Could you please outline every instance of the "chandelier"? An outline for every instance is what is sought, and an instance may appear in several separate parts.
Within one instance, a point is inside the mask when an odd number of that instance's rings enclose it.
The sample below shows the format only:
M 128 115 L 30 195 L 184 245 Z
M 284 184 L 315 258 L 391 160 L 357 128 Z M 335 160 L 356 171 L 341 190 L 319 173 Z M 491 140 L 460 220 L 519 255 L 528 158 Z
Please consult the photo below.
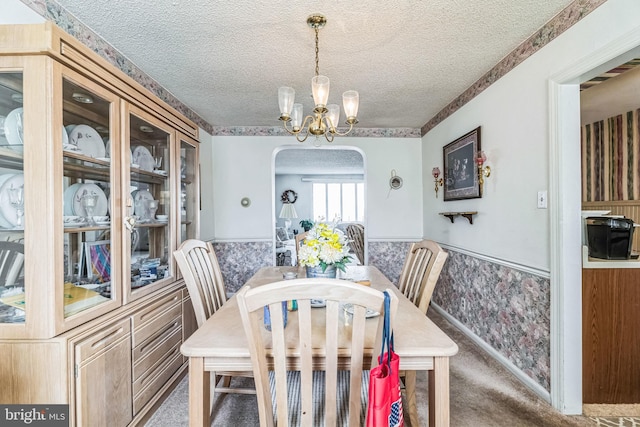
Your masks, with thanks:
M 331 143 L 336 135 L 344 136 L 350 133 L 354 125 L 358 122 L 356 118 L 359 104 L 359 95 L 357 91 L 350 90 L 343 93 L 343 105 L 347 118 L 345 123 L 349 125 L 349 129 L 343 133 L 338 132 L 337 126 L 339 122 L 340 108 L 336 103 L 327 105 L 330 83 L 328 77 L 319 74 L 318 46 L 319 30 L 325 26 L 326 18 L 319 14 L 312 14 L 307 19 L 307 23 L 315 32 L 315 75 L 312 79 L 312 91 L 315 107 L 312 115 L 307 115 L 303 120 L 303 104 L 294 103 L 295 91 L 292 87 L 280 87 L 278 91 L 280 112 L 280 118 L 286 131 L 290 134 L 295 135 L 298 142 L 304 142 L 310 134 L 318 137 L 323 136 Z M 288 126 L 291 121 L 291 127 Z

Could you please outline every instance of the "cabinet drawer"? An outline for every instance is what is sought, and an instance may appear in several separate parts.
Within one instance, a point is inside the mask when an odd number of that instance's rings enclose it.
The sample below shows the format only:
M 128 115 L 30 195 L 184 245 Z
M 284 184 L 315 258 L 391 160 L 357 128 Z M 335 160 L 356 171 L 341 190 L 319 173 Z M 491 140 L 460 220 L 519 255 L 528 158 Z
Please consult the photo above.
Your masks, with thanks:
M 148 378 L 148 381 L 144 381 L 136 388 L 141 390 L 138 394 L 134 394 L 134 402 L 133 404 L 134 414 L 137 414 L 145 405 L 164 385 L 169 379 L 182 365 L 182 356 L 179 350 L 179 345 L 177 345 L 172 357 L 168 357 L 154 372 L 158 372 L 158 375 L 154 377 L 152 376 Z
M 125 337 L 130 333 L 130 324 L 127 319 L 122 321 L 104 329 L 88 338 L 78 343 L 75 347 L 76 360 L 80 363 L 84 363 L 88 359 L 115 344 Z
M 156 336 L 133 350 L 134 373 L 133 377 L 135 381 L 160 359 L 164 358 L 165 354 L 176 344 L 181 342 L 182 335 L 182 331 L 180 319 L 176 319 L 175 322 L 172 322 L 167 329 L 163 330 Z
M 178 291 L 156 302 L 135 314 L 132 318 L 133 328 L 133 347 L 136 347 L 159 330 L 164 328 L 164 326 L 175 318 L 181 315 L 181 292 Z
M 135 396 L 154 380 L 162 371 L 169 361 L 172 361 L 174 357 L 180 353 L 180 342 L 176 342 L 158 357 L 145 359 L 144 364 L 148 361 L 154 363 L 150 363 L 146 370 L 140 372 L 140 376 L 134 379 L 133 386 L 133 395 Z

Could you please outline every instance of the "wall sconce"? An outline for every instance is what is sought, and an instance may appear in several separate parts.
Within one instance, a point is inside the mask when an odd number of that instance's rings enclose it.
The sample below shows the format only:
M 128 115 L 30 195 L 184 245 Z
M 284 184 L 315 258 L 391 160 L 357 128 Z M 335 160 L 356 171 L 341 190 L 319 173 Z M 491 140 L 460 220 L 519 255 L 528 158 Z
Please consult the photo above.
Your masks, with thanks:
M 489 177 L 491 173 L 491 168 L 488 166 L 484 166 L 485 161 L 486 163 L 487 158 L 483 150 L 477 152 L 476 158 L 476 162 L 478 167 L 478 173 L 480 192 L 482 195 L 482 191 L 485 177 Z
M 441 173 L 439 167 L 434 167 L 432 170 L 432 174 L 434 178 L 436 198 L 438 197 L 439 186 L 443 186 L 443 179 L 439 177 Z

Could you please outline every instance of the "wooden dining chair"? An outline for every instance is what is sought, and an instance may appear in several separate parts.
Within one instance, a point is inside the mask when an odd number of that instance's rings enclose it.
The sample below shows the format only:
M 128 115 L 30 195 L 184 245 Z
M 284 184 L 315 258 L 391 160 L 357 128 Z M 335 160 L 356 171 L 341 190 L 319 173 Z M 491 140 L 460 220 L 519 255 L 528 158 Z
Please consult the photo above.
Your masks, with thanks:
M 302 232 L 304 233 L 300 233 L 295 236 L 295 254 L 296 264 L 297 266 L 298 258 L 298 253 L 300 249 L 302 243 L 307 236 L 308 236 L 309 232 Z
M 398 287 L 403 294 L 408 298 L 422 311 L 426 314 L 434 289 L 439 277 L 448 255 L 436 242 L 429 240 L 422 240 L 421 242 L 413 243 L 408 251 L 398 283 Z
M 222 306 L 227 301 L 224 282 L 217 258 L 211 243 L 194 239 L 190 239 L 183 242 L 179 248 L 173 253 L 188 290 L 194 310 L 198 327 L 202 326 L 210 316 Z M 214 389 L 212 395 L 212 402 L 215 392 L 226 393 L 255 394 L 255 388 L 235 387 L 230 386 L 232 376 L 249 377 L 253 376 L 252 372 L 236 372 L 232 373 L 218 372 L 214 376 Z
M 358 259 L 360 264 L 364 265 L 365 262 L 364 257 L 364 226 L 360 224 L 349 224 L 346 228 L 346 233 L 349 240 L 350 240 L 349 245 L 355 254 Z
M 236 298 L 249 345 L 258 398 L 260 426 L 363 425 L 367 405 L 362 401 L 368 390 L 368 368 L 376 365 L 380 350 L 383 319 L 381 315 L 367 319 L 367 309 L 382 313 L 384 309 L 384 295 L 380 291 L 348 281 L 333 279 L 306 278 L 282 281 L 253 288 L 245 287 L 238 292 Z M 298 311 L 288 313 L 288 327 L 284 321 L 282 302 L 291 299 L 297 299 Z M 263 323 L 263 306 L 269 306 L 272 331 L 267 331 Z M 389 290 L 391 297 L 391 318 L 393 323 L 398 301 L 393 291 Z M 311 308 L 311 300 L 320 298 L 326 300 L 326 308 Z M 372 354 L 365 352 L 366 347 L 374 349 Z M 345 350 L 345 343 L 350 343 L 350 350 Z M 314 371 L 314 361 L 321 364 Z M 317 361 L 324 355 L 324 360 Z
M 412 244 L 407 254 L 398 285 L 399 290 L 419 308 L 426 315 L 434 289 L 448 255 L 436 242 L 429 240 L 425 240 Z M 418 425 L 417 408 L 415 392 L 416 382 L 416 371 L 400 371 L 404 384 L 410 421 L 412 426 Z

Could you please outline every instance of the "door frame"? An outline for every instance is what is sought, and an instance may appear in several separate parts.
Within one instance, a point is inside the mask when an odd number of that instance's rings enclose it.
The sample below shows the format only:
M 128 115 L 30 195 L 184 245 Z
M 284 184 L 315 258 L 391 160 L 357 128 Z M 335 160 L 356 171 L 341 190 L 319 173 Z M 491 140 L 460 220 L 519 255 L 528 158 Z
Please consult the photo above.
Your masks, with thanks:
M 550 258 L 551 302 L 551 399 L 553 407 L 565 414 L 582 414 L 582 308 L 581 215 L 580 106 L 579 84 L 640 55 L 640 26 L 619 37 L 558 73 L 550 77 L 548 86 L 549 100 L 549 130 Z

